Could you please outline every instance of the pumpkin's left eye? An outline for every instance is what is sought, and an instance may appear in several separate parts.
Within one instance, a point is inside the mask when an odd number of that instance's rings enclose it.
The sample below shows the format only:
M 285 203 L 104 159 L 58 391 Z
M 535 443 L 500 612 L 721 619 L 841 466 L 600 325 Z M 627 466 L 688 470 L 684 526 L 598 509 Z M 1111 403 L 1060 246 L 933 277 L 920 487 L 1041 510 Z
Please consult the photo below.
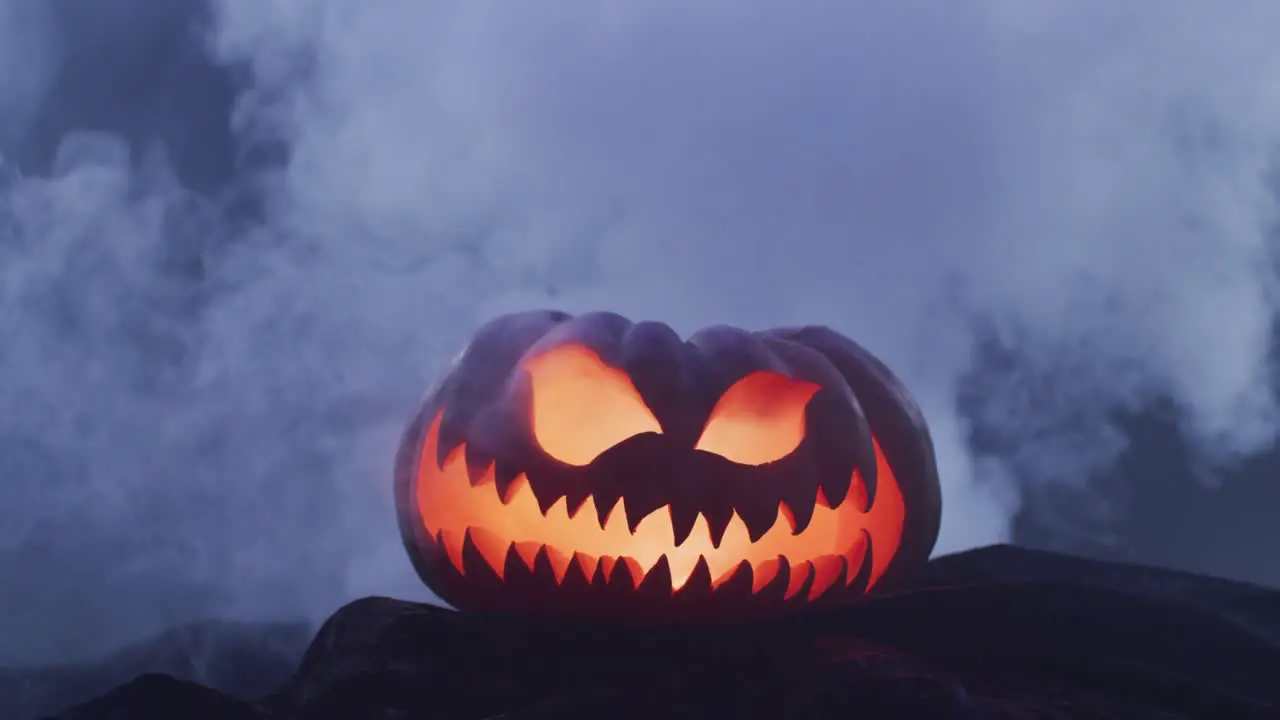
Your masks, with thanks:
M 748 375 L 731 386 L 718 400 L 696 445 L 696 449 L 717 454 L 733 462 L 746 465 L 761 465 L 778 460 L 795 451 L 805 437 L 805 410 L 809 401 L 820 388 L 817 384 L 792 379 L 776 373 L 760 371 Z
M 530 377 L 532 386 L 532 412 L 531 423 L 534 437 L 544 452 L 563 463 L 574 466 L 586 466 L 611 447 L 633 436 L 647 432 L 661 433 L 661 427 L 625 372 L 609 366 L 591 349 L 576 345 L 565 345 L 533 357 L 525 362 L 524 369 Z

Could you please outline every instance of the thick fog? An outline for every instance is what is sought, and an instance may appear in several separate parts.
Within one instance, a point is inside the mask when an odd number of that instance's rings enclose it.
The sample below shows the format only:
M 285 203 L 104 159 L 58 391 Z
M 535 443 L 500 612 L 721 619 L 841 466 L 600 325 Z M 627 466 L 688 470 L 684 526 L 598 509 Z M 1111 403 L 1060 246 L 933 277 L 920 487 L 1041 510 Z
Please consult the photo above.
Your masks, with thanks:
M 692 331 L 705 324 L 829 323 L 881 355 L 912 387 L 933 427 L 946 500 L 939 553 L 1005 540 L 1029 491 L 1053 486 L 1105 512 L 1106 499 L 1090 488 L 1126 447 L 1115 413 L 1168 399 L 1203 474 L 1273 443 L 1278 423 L 1269 356 L 1276 303 L 1276 152 L 1280 138 L 1280 6 L 1272 2 L 934 2 L 684 1 L 512 3 L 493 0 L 221 0 L 210 7 L 136 0 L 11 0 L 0 5 L 0 514 L 0 662 L 76 658 L 190 617 L 320 618 L 349 598 L 375 593 L 425 599 L 400 546 L 390 504 L 390 462 L 404 419 L 467 334 L 492 314 L 519 308 L 608 309 Z

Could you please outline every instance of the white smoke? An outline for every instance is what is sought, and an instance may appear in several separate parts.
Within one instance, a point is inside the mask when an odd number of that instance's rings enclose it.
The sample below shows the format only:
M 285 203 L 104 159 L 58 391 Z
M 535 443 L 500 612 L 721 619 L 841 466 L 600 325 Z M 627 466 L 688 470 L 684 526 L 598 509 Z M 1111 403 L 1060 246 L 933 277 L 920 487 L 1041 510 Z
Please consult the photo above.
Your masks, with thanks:
M 260 180 L 269 191 L 265 220 L 234 232 L 218 221 L 219 204 L 183 191 L 158 150 L 135 158 L 118 140 L 88 133 L 66 138 L 53 176 L 10 179 L 0 226 L 0 404 L 1 471 L 1 594 L 14 611 L 0 625 L 27 657 L 75 654 L 187 615 L 321 616 L 349 597 L 373 592 L 422 597 L 397 538 L 389 503 L 390 464 L 400 424 L 433 377 L 476 325 L 497 312 L 533 306 L 607 310 L 668 321 L 685 333 L 705 324 L 828 323 L 861 341 L 902 374 L 930 417 L 945 483 L 942 552 L 1005 540 L 1027 484 L 1085 489 L 1125 444 L 1109 413 L 1167 393 L 1185 410 L 1185 431 L 1210 464 L 1267 446 L 1277 431 L 1266 366 L 1276 298 L 1271 171 L 1280 130 L 1280 51 L 1268 35 L 1280 11 L 1271 3 L 1046 3 L 587 2 L 523 4 L 480 0 L 221 0 L 209 44 L 217 60 L 249 69 L 235 119 L 241 141 L 283 146 L 289 160 Z M 57 45 L 0 12 L 0 39 L 22 35 L 26 49 L 1 43 L 0 98 L 8 118 L 32 107 L 42 89 L 12 67 Z M 961 415 L 957 402 L 978 350 L 977 326 L 991 329 L 1018 360 Z M 967 442 L 973 421 L 1002 438 L 1001 458 L 975 454 Z

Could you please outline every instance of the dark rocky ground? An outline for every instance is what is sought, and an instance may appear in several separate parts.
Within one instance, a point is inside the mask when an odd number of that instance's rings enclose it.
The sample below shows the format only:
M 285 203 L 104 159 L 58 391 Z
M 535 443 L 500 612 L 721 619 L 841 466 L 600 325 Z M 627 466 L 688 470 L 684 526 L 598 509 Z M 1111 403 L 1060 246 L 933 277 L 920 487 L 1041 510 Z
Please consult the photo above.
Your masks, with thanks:
M 768 624 L 677 632 L 615 633 L 496 620 L 382 598 L 361 599 L 337 611 L 306 648 L 305 627 L 207 624 L 174 631 L 93 665 L 0 673 L 0 717 L 75 720 L 286 720 L 428 718 L 1106 718 L 1203 718 L 1214 720 L 1280 717 L 1280 591 L 1164 570 L 1095 562 L 998 545 L 933 561 L 919 590 L 877 599 L 859 607 Z

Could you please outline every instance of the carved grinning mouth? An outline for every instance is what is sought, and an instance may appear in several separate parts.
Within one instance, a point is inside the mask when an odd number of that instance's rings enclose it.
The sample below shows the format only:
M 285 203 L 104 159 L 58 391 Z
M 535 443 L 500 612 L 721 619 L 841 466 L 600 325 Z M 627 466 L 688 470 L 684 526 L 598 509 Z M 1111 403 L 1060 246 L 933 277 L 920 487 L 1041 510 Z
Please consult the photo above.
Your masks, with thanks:
M 808 586 L 808 600 L 815 600 L 841 581 L 850 586 L 868 564 L 867 590 L 876 584 L 897 551 L 906 509 L 895 479 L 877 443 L 875 450 L 880 481 L 875 504 L 864 513 L 854 491 L 833 508 L 819 488 L 811 521 L 798 535 L 790 509 L 781 501 L 769 529 L 752 533 L 737 512 L 732 516 L 719 543 L 714 542 L 706 518 L 699 515 L 686 539 L 677 544 L 669 505 L 657 508 L 635 523 L 628 523 L 624 495 L 613 508 L 599 513 L 591 494 L 572 512 L 563 496 L 544 511 L 522 473 L 500 492 L 492 464 L 482 473 L 468 473 L 465 445 L 457 446 L 437 465 L 441 411 L 430 424 L 419 456 L 417 506 L 428 536 L 443 546 L 454 568 L 465 576 L 464 546 L 468 538 L 498 578 L 502 578 L 512 551 L 533 571 L 538 555 L 545 555 L 559 584 L 574 564 L 590 582 L 606 582 L 624 567 L 637 586 L 659 566 L 670 572 L 670 591 L 680 591 L 701 564 L 706 566 L 712 590 L 721 588 L 748 564 L 752 575 L 751 592 L 756 594 L 785 572 L 788 599 Z M 854 478 L 853 487 L 863 487 L 860 478 Z

